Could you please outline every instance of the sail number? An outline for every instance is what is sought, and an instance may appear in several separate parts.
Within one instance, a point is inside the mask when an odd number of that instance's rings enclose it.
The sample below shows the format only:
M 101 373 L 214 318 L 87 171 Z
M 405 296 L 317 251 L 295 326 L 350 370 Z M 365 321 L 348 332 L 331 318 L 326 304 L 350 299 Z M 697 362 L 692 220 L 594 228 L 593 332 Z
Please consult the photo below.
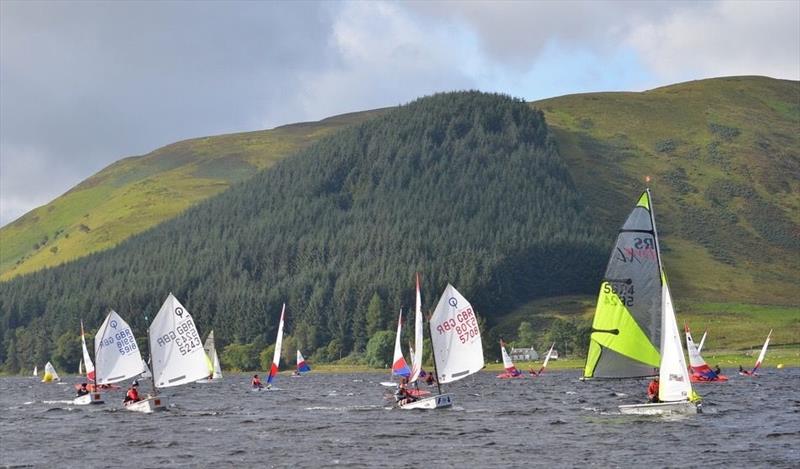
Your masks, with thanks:
M 107 347 L 116 344 L 118 350 L 121 355 L 125 355 L 138 349 L 137 345 L 130 329 L 125 329 L 113 335 L 107 337 L 102 340 L 99 347 Z
M 603 289 L 606 294 L 614 293 L 615 296 L 626 306 L 633 306 L 634 300 L 634 287 L 632 283 L 631 284 L 620 282 L 622 283 L 606 283 Z
M 440 335 L 454 331 L 458 336 L 461 343 L 464 344 L 469 340 L 480 335 L 477 320 L 471 308 L 468 308 L 458 313 L 454 318 L 446 319 L 436 326 L 436 330 Z
M 179 324 L 178 324 L 174 331 L 171 331 L 158 338 L 156 342 L 161 348 L 173 342 L 178 347 L 179 354 L 185 355 L 202 345 L 196 329 L 191 318 Z

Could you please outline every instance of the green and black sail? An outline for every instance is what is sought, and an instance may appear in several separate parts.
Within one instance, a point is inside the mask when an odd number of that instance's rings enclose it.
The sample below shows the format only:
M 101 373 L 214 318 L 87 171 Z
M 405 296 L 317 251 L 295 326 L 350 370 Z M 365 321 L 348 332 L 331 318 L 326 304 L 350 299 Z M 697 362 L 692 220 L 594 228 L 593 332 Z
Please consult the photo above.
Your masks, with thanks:
M 662 287 L 655 226 L 651 208 L 650 190 L 642 194 L 637 204 L 620 230 L 601 285 L 593 323 L 588 354 L 584 374 L 584 378 L 624 378 L 652 376 L 661 361 L 659 352 L 662 302 Z

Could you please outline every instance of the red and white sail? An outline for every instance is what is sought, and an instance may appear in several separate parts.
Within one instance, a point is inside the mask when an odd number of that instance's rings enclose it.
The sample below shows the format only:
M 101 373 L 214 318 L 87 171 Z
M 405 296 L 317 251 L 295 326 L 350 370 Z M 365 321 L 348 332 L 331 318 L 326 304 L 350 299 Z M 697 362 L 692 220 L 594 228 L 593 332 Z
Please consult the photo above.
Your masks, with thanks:
M 86 376 L 88 380 L 93 382 L 95 379 L 95 368 L 91 358 L 88 351 L 85 340 L 85 336 L 84 327 L 81 319 L 81 338 L 82 346 L 83 360 Z
M 394 351 L 392 365 L 392 375 L 398 376 L 409 377 L 411 373 L 411 371 L 402 353 L 401 344 L 402 316 L 402 309 L 399 314 Z
M 505 372 L 497 377 L 516 377 L 521 375 L 521 373 L 515 366 L 510 356 L 507 351 L 505 342 L 501 339 L 500 341 L 501 353 L 505 370 Z
M 285 306 L 285 302 L 282 307 L 282 309 L 278 329 L 275 347 L 272 364 L 269 373 L 267 381 L 268 384 L 271 384 L 274 378 L 277 374 L 279 370 L 280 358 L 281 351 L 282 347 L 282 341 L 284 322 Z
M 689 358 L 689 367 L 693 374 L 710 380 L 715 378 L 718 375 L 709 367 L 700 354 L 697 347 L 692 338 L 688 325 L 685 325 L 686 344 Z

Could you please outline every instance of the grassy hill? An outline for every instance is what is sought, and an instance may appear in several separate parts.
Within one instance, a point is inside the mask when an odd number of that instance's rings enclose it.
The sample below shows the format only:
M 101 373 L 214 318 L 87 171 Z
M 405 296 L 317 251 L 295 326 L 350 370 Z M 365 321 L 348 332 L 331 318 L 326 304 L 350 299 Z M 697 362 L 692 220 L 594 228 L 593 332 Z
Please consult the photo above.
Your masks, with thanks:
M 174 217 L 189 207 L 226 189 L 232 184 L 250 178 L 261 169 L 268 167 L 325 136 L 351 124 L 363 121 L 383 111 L 370 111 L 338 116 L 317 122 L 288 125 L 269 130 L 192 139 L 169 145 L 142 156 L 125 158 L 109 166 L 51 202 L 30 212 L 0 229 L 0 280 L 7 280 L 15 276 L 70 261 L 111 247 L 136 234 Z

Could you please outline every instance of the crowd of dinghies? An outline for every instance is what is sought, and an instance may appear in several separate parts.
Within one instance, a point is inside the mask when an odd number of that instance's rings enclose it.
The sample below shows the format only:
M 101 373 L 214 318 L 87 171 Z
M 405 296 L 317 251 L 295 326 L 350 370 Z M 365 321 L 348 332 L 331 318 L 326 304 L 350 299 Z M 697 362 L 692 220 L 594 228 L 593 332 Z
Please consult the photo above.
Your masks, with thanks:
M 700 355 L 706 335 L 695 345 L 688 327 L 684 327 L 690 366 L 685 361 L 670 290 L 663 267 L 650 190 L 646 189 L 620 229 L 602 281 L 593 322 L 583 380 L 659 377 L 660 386 L 654 403 L 619 405 L 620 413 L 647 415 L 674 414 L 693 414 L 700 411 L 702 398 L 692 390 L 692 382 L 723 382 L 728 379 L 710 368 Z M 203 344 L 189 311 L 170 293 L 148 329 L 152 372 L 143 359 L 130 327 L 114 310 L 109 313 L 95 336 L 95 362 L 89 355 L 81 323 L 82 353 L 90 392 L 74 399 L 75 406 L 104 403 L 100 390 L 120 389 L 115 383 L 132 379 L 149 378 L 153 392 L 141 400 L 123 405 L 126 410 L 148 413 L 169 408 L 167 398 L 159 393 L 159 389 L 199 382 L 218 382 L 222 376 L 212 330 Z M 399 315 L 390 379 L 380 385 L 396 388 L 397 407 L 401 409 L 435 409 L 451 407 L 455 398 L 442 390 L 442 385 L 457 381 L 480 371 L 484 366 L 483 350 L 477 317 L 470 302 L 451 285 L 447 285 L 428 321 L 435 374 L 429 377 L 422 367 L 424 332 L 419 278 L 417 274 L 414 319 L 414 341 L 410 350 L 411 366 L 405 360 L 401 346 L 402 309 Z M 285 309 L 285 303 L 281 312 L 273 359 L 267 378 L 267 386 L 253 386 L 256 391 L 278 390 L 272 384 L 280 365 Z M 514 365 L 501 339 L 500 345 L 505 369 L 497 378 L 509 379 L 526 377 Z M 753 377 L 764 359 L 771 335 L 770 331 L 752 371 L 740 370 L 741 375 Z M 311 370 L 298 349 L 296 377 Z M 42 381 L 59 381 L 58 374 L 48 361 Z M 530 375 L 541 375 L 555 351 L 552 344 L 539 371 L 531 370 Z M 426 382 L 435 384 L 436 392 L 421 390 L 418 383 L 427 377 Z

